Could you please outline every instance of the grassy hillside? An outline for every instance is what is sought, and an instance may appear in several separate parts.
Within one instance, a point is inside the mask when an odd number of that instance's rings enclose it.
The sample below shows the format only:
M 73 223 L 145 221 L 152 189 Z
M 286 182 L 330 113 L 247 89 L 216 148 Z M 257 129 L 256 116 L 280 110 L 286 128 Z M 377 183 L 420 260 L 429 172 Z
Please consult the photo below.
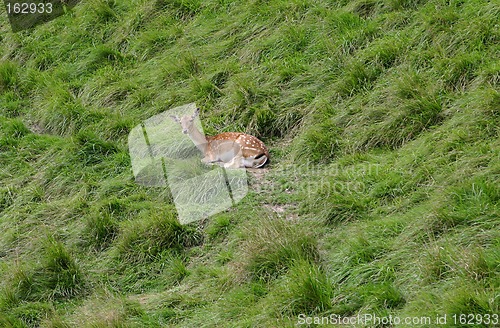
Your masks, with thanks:
M 34 29 L 12 34 L 3 8 L 0 15 L 0 327 L 289 327 L 299 324 L 300 315 L 349 319 L 367 314 L 405 318 L 447 316 L 448 327 L 469 326 L 453 320 L 453 315 L 474 314 L 483 319 L 500 311 L 500 6 L 492 0 L 297 0 L 285 1 L 177 0 L 82 1 L 71 13 Z M 189 102 L 198 102 L 204 127 L 209 134 L 225 131 L 242 131 L 256 135 L 269 145 L 273 162 L 257 175 L 250 174 L 250 191 L 243 201 L 225 212 L 189 225 L 179 225 L 169 188 L 147 188 L 134 183 L 126 139 L 130 130 L 151 116 Z M 383 323 L 366 322 L 366 326 L 389 326 Z M 492 321 L 475 326 L 494 327 Z M 434 322 L 417 326 L 434 327 Z

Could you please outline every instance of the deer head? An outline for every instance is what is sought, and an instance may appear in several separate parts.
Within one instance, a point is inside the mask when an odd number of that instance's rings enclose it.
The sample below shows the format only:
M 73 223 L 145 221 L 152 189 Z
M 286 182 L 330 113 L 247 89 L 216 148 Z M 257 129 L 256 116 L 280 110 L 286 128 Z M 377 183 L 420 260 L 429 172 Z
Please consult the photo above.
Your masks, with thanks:
M 194 125 L 193 123 L 195 118 L 199 115 L 200 110 L 201 109 L 197 108 L 191 116 L 187 115 L 185 115 L 180 118 L 178 116 L 174 115 L 170 115 L 170 116 L 173 120 L 181 125 L 182 131 L 185 134 L 189 134 L 189 133 L 192 129 Z

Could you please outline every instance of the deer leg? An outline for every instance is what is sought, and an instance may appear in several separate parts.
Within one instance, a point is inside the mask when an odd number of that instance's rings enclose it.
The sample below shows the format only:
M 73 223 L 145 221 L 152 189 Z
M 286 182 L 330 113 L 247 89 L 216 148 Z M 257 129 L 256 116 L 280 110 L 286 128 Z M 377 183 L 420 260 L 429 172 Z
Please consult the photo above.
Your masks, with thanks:
M 201 160 L 204 164 L 210 164 L 220 162 L 220 159 L 215 156 L 208 154 Z
M 240 156 L 234 156 L 230 162 L 224 164 L 224 168 L 239 168 L 243 167 L 242 162 L 243 158 Z

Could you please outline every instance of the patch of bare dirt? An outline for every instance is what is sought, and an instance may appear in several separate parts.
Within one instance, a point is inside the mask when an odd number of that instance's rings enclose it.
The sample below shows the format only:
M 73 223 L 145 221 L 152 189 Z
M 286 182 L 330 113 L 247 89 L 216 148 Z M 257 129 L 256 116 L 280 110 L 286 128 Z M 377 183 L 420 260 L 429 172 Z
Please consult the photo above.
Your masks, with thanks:
M 269 168 L 262 168 L 258 169 L 247 169 L 251 176 L 250 182 L 250 186 L 252 189 L 265 190 L 272 190 L 272 186 L 273 182 L 266 178 L 266 176 L 270 170 Z M 265 208 L 276 215 L 280 218 L 291 221 L 296 221 L 298 218 L 298 214 L 294 213 L 294 209 L 296 208 L 296 204 L 276 204 L 264 203 L 263 206 Z M 289 194 L 293 192 L 287 189 L 283 191 Z
M 28 129 L 33 133 L 37 134 L 41 134 L 45 133 L 45 129 L 39 123 L 35 122 L 29 122 L 28 125 Z
M 298 220 L 298 214 L 292 212 L 295 208 L 295 204 L 264 204 L 263 206 L 270 211 L 274 213 L 279 217 L 288 221 L 294 221 Z

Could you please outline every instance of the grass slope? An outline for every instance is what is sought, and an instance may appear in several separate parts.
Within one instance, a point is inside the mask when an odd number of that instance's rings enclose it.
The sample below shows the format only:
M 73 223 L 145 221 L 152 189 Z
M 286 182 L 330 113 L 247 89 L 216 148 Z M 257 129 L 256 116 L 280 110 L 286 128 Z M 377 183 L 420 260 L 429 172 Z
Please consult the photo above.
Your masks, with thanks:
M 468 326 L 451 320 L 454 314 L 498 315 L 500 306 L 500 52 L 499 7 L 493 0 L 359 0 L 349 1 L 297 0 L 287 1 L 175 0 L 83 1 L 68 14 L 35 29 L 12 34 L 4 12 L 0 16 L 0 327 L 246 327 L 295 326 L 300 315 L 350 318 L 368 313 L 383 317 L 431 317 L 448 315 L 447 326 Z M 256 135 L 269 144 L 273 159 L 268 171 L 251 179 L 250 193 L 238 206 L 198 223 L 180 226 L 169 190 L 141 187 L 134 182 L 127 150 L 128 131 L 146 119 L 169 108 L 194 101 L 200 105 L 206 132 L 243 131 Z

